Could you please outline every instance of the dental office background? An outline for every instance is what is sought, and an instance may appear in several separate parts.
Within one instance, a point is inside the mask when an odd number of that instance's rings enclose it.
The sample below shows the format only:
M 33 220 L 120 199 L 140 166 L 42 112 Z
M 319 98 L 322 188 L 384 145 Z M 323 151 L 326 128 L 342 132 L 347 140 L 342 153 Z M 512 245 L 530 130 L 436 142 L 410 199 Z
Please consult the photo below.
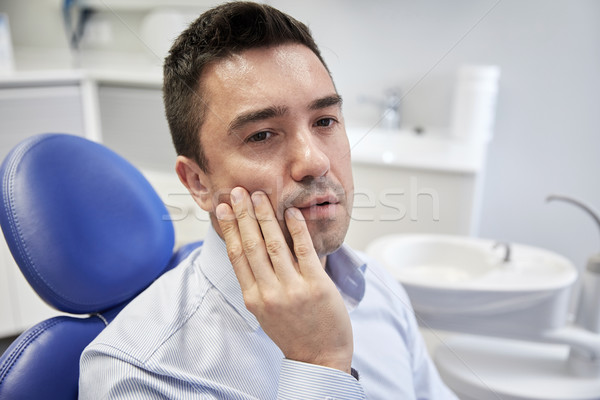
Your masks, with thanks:
M 268 0 L 270 4 L 309 24 L 343 98 L 347 128 L 360 130 L 365 136 L 382 125 L 385 99 L 393 89 L 399 96 L 399 131 L 389 133 L 420 136 L 448 134 L 457 86 L 457 72 L 464 65 L 498 66 L 501 72 L 495 97 L 493 136 L 487 145 L 477 215 L 468 234 L 543 247 L 565 256 L 582 269 L 588 256 L 600 250 L 600 234 L 590 217 L 572 206 L 544 201 L 549 194 L 569 194 L 600 210 L 600 40 L 600 2 L 592 0 L 562 1 L 525 0 L 381 1 L 316 1 Z M 11 146 L 26 136 L 49 131 L 81 134 L 85 129 L 142 168 L 172 173 L 174 156 L 160 98 L 160 67 L 168 39 L 185 21 L 217 2 L 194 1 L 86 0 L 93 11 L 88 17 L 76 52 L 69 46 L 60 0 L 0 0 L 0 12 L 8 16 L 13 59 L 0 75 L 0 153 L 3 158 Z M 88 120 L 82 118 L 91 102 L 80 103 L 65 87 L 52 94 L 50 82 L 85 82 L 87 76 L 100 76 L 104 86 L 93 88 L 92 94 L 100 95 L 90 105 L 112 112 Z M 49 108 L 35 108 L 40 100 L 16 95 L 19 84 L 31 87 L 30 81 L 40 81 L 41 97 L 63 96 L 62 107 L 71 107 L 72 115 L 60 117 Z M 0 329 L 3 337 L 42 319 L 39 315 L 18 315 L 2 306 L 0 318 L 16 321 L 10 329 Z M 12 296 L 6 275 L 0 277 L 0 303 L 29 302 L 19 295 Z M 173 214 L 194 212 L 176 205 L 186 193 L 180 187 L 172 192 Z M 7 251 L 2 260 L 11 258 Z

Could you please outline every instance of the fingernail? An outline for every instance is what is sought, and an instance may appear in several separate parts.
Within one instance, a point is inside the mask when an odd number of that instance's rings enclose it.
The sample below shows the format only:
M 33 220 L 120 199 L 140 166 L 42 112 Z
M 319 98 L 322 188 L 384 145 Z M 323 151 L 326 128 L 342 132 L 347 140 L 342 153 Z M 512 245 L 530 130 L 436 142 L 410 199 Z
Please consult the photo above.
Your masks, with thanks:
M 237 204 L 241 201 L 243 196 L 242 189 L 238 187 L 235 187 L 231 192 L 231 200 L 233 204 Z
M 223 203 L 220 203 L 216 208 L 215 213 L 217 217 L 217 219 L 222 220 L 224 220 L 227 216 L 228 212 L 227 211 L 227 205 Z
M 296 208 L 292 208 L 294 207 L 286 209 L 285 213 L 286 213 L 288 217 L 297 219 L 298 220 L 303 220 L 303 216 L 301 212 Z
M 251 196 L 251 198 L 252 202 L 255 207 L 261 204 L 263 200 L 262 193 L 263 192 L 254 192 Z

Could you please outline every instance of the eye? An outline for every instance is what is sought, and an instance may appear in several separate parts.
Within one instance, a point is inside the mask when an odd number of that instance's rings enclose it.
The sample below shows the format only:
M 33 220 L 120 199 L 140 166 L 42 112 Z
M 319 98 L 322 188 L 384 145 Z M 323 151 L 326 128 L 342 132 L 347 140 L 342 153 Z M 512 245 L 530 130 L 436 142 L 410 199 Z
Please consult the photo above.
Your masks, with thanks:
M 323 119 L 319 119 L 315 124 L 316 126 L 321 127 L 331 127 L 336 121 L 332 118 L 321 118 Z
M 247 142 L 261 142 L 267 140 L 270 136 L 271 138 L 272 133 L 267 131 L 262 131 L 254 134 L 247 138 Z

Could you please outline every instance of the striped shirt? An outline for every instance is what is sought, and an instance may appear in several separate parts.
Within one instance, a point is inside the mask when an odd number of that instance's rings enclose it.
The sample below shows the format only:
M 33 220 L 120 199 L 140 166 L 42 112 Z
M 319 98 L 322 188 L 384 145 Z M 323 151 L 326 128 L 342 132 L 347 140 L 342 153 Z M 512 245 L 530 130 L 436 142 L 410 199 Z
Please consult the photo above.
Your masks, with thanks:
M 339 370 L 285 359 L 282 353 L 261 328 L 255 316 L 246 309 L 240 287 L 228 258 L 223 240 L 211 228 L 203 245 L 177 267 L 165 274 L 129 304 L 87 348 L 82 355 L 79 389 L 80 399 L 291 399 L 295 400 L 306 399 L 456 399 L 441 381 L 426 351 L 405 292 L 382 268 L 344 246 L 328 257 L 327 272 L 339 289 L 349 310 L 353 329 L 354 343 L 353 367 L 360 372 L 360 381 Z

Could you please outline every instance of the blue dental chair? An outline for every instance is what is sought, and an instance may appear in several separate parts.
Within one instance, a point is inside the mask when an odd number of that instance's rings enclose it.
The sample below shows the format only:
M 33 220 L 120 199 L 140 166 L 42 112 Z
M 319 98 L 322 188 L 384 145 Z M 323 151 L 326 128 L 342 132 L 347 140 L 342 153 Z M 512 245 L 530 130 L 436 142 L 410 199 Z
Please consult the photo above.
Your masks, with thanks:
M 57 134 L 46 134 L 26 139 L 11 151 L 0 168 L 1 186 L 0 224 L 13 257 L 29 283 L 44 301 L 58 310 L 83 317 L 59 316 L 39 323 L 19 336 L 0 358 L 0 399 L 77 399 L 80 354 L 125 305 L 163 273 L 176 265 L 201 242 L 192 243 L 173 253 L 174 231 L 166 208 L 152 187 L 135 167 L 104 146 L 76 136 Z

